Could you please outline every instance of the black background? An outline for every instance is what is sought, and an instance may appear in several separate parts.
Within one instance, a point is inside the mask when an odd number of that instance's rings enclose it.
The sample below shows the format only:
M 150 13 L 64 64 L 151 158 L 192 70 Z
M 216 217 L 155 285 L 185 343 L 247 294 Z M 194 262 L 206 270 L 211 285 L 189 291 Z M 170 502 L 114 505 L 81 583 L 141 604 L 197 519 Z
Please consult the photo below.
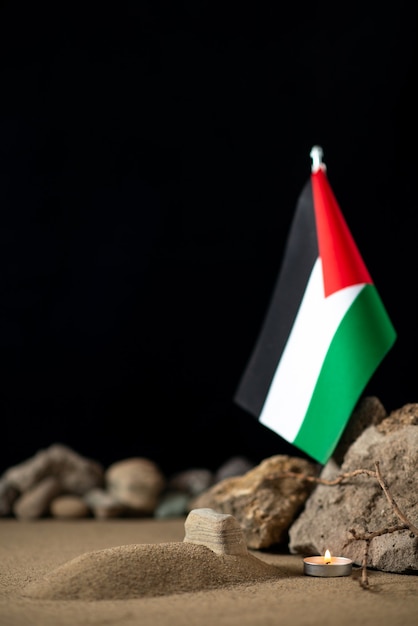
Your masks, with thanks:
M 0 120 L 0 323 L 1 407 L 0 462 L 2 470 L 32 455 L 57 440 L 105 464 L 134 455 L 152 457 L 167 473 L 194 466 L 215 468 L 237 453 L 257 462 L 275 453 L 299 453 L 234 404 L 233 396 L 255 342 L 279 270 L 284 244 L 299 194 L 310 173 L 309 151 L 314 143 L 323 146 L 330 183 L 399 336 L 364 393 L 378 396 L 388 411 L 417 400 L 417 172 L 416 25 L 415 2 L 283 3 L 262 1 L 251 4 L 196 1 L 180 2 L 117 2 L 113 6 L 70 3 L 2 2 L 0 16 L 1 115 Z

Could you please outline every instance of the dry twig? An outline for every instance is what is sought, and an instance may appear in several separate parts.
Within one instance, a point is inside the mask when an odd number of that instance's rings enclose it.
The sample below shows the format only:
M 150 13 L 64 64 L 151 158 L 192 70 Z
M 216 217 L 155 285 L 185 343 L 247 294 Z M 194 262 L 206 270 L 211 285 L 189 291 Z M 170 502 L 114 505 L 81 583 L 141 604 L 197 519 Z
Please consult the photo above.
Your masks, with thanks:
M 395 500 L 391 494 L 387 485 L 381 474 L 380 469 L 379 462 L 375 462 L 376 472 L 376 476 L 379 483 L 383 490 L 388 501 L 391 505 L 395 513 L 404 525 L 407 528 L 416 535 L 418 535 L 418 528 L 409 521 L 399 508 Z

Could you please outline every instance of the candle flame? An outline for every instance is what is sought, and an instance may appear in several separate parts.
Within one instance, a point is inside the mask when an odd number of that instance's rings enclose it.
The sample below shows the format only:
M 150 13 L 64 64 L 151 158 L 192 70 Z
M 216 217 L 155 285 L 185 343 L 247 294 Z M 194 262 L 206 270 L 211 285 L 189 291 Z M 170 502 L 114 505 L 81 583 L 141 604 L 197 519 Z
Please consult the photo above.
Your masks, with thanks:
M 332 560 L 331 558 L 331 554 L 329 550 L 327 549 L 325 552 L 324 558 L 324 562 L 327 564 L 330 564 Z

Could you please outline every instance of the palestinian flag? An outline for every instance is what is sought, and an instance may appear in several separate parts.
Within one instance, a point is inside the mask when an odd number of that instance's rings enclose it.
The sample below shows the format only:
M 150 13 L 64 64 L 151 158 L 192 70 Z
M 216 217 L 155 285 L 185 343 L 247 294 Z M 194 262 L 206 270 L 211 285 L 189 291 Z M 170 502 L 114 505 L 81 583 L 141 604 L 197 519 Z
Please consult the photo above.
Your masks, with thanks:
M 346 223 L 327 179 L 326 168 L 321 159 L 322 150 L 315 146 L 312 150 L 312 173 L 299 198 L 284 254 L 281 270 L 259 338 L 235 396 L 236 403 L 255 416 L 266 426 L 320 463 L 325 464 L 331 456 L 362 392 L 374 372 L 396 339 L 396 333 Z

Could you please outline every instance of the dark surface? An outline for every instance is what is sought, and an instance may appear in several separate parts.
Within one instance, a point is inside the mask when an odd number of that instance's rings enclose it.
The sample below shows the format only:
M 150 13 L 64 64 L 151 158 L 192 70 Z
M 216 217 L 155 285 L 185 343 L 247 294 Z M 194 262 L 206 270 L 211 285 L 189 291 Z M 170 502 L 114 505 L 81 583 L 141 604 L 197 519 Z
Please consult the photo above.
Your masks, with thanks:
M 247 9 L 238 3 L 122 3 L 93 12 L 84 6 L 3 2 L 0 11 L 1 139 L 0 314 L 1 415 L 0 470 L 59 440 L 106 464 L 131 455 L 151 456 L 168 472 L 192 466 L 216 467 L 232 455 L 243 454 L 256 462 L 275 453 L 299 453 L 234 405 L 232 398 L 256 339 L 280 265 L 282 250 L 298 196 L 310 172 L 309 150 L 316 142 L 324 148 L 330 183 L 399 335 L 397 342 L 364 392 L 379 397 L 388 411 L 417 400 L 416 229 L 417 220 L 416 33 L 415 2 L 316 5 L 298 2 L 284 10 L 279 3 L 260 2 Z

